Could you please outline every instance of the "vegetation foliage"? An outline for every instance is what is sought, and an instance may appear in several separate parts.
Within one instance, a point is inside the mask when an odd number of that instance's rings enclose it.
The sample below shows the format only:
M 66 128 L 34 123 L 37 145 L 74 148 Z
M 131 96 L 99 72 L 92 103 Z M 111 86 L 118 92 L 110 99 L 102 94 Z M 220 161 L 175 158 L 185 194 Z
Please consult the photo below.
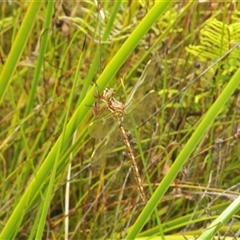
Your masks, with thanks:
M 239 3 L 234 2 L 168 1 L 140 1 L 31 1 L 1 2 L 0 34 L 1 38 L 0 54 L 0 102 L 1 106 L 0 135 L 0 202 L 0 239 L 193 239 L 238 239 L 239 233 L 239 131 L 240 108 L 239 91 L 240 74 L 239 67 Z M 131 102 L 136 116 L 128 126 L 134 155 L 139 169 L 147 202 L 142 202 L 123 142 L 118 134 L 107 135 L 115 120 L 103 128 L 104 122 L 110 113 L 98 99 L 107 86 L 116 89 L 115 99 L 124 103 L 143 73 L 145 66 L 147 71 L 144 82 L 137 90 Z M 93 139 L 94 134 L 101 136 Z

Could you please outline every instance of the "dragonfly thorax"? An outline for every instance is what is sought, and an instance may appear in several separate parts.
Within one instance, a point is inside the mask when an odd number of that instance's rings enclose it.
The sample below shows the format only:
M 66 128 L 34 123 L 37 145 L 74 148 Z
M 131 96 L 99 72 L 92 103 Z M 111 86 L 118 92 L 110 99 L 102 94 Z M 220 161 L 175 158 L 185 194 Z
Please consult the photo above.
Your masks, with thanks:
M 122 118 L 125 114 L 125 105 L 119 101 L 117 101 L 114 97 L 116 90 L 112 88 L 108 89 L 109 88 L 106 88 L 103 93 L 101 97 L 101 100 L 106 103 L 107 107 L 113 114 L 115 118 Z
M 124 116 L 126 114 L 125 109 L 125 105 L 119 101 L 118 101 L 113 97 L 109 100 L 108 104 L 108 108 L 110 112 L 111 110 L 112 114 L 113 112 L 115 117 L 120 118 Z
M 116 92 L 117 91 L 113 88 L 111 88 L 109 89 L 107 88 L 103 91 L 102 98 L 105 102 L 109 102 L 114 96 Z

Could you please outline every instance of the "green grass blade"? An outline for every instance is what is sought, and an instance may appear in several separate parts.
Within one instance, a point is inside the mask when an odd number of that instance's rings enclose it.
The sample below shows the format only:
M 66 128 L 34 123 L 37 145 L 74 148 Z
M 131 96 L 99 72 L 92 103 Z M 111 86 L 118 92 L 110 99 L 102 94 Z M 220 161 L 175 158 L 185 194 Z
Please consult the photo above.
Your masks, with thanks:
M 51 25 L 52 16 L 54 7 L 54 2 L 49 2 L 48 4 L 47 11 L 45 19 L 44 30 L 41 36 L 40 35 L 41 41 L 41 46 L 39 50 L 38 60 L 34 74 L 31 91 L 29 97 L 28 104 L 26 108 L 25 115 L 26 116 L 30 113 L 34 102 L 34 98 L 36 93 L 37 86 L 40 78 L 41 70 L 43 63 L 44 57 L 46 50 L 49 33 Z
M 11 232 L 14 226 L 19 223 L 18 220 L 18 216 L 21 215 L 23 210 L 27 209 L 29 196 L 31 196 L 31 201 L 35 197 L 45 179 L 46 179 L 52 168 L 55 162 L 56 156 L 58 155 L 59 149 L 64 149 L 74 133 L 90 109 L 90 107 L 96 99 L 94 96 L 95 92 L 95 87 L 93 87 L 78 108 L 70 120 L 67 126 L 64 134 L 64 138 L 62 134 L 58 139 L 32 181 L 29 185 L 9 219 L 0 236 L 0 238 L 7 239 L 11 236 Z M 106 85 L 113 77 L 140 41 L 143 36 L 150 28 L 170 3 L 171 2 L 163 2 L 161 3 L 156 3 L 146 16 L 140 23 L 135 30 L 119 50 L 115 56 L 106 68 L 99 78 L 97 82 L 99 90 L 102 91 Z
M 79 98 L 77 104 L 78 107 L 81 102 L 86 95 L 88 89 L 91 84 L 93 79 L 96 74 L 99 67 L 99 63 L 101 62 L 100 57 L 101 59 L 101 43 L 102 41 L 106 41 L 109 36 L 111 30 L 113 26 L 114 20 L 116 17 L 116 16 L 121 4 L 121 1 L 116 1 L 115 4 L 106 28 L 103 34 L 103 35 L 102 39 L 99 39 L 99 44 L 97 48 L 96 52 L 87 77 L 84 82 L 84 87 L 83 85 L 82 93 Z
M 214 236 L 222 226 L 224 226 L 233 216 L 235 214 L 239 211 L 240 207 L 240 196 L 227 208 L 226 208 L 224 212 L 208 226 L 207 230 L 200 236 L 199 235 L 198 239 L 212 239 Z
M 138 44 L 143 37 L 157 20 L 171 2 L 172 1 L 168 1 L 164 2 L 157 2 L 143 19 L 132 33 L 119 50 L 109 63 L 99 78 L 97 82 L 99 92 L 102 92 L 105 87 L 107 84 L 114 76 Z
M 11 50 L 1 73 L 0 78 L 0 103 L 2 102 L 3 98 L 5 92 L 7 87 L 11 80 L 11 78 L 23 51 L 35 22 L 34 20 L 37 15 L 37 13 L 40 8 L 42 2 L 40 1 L 34 1 L 30 3 L 30 4 L 26 14 L 20 28 L 18 33 Z
M 126 239 L 134 239 L 143 227 L 150 215 L 156 207 L 161 200 L 167 190 L 187 160 L 190 155 L 194 150 L 197 145 L 201 140 L 204 136 L 204 135 L 212 124 L 214 120 L 217 116 L 221 108 L 227 101 L 231 96 L 234 90 L 239 86 L 240 80 L 240 68 L 238 70 L 224 89 L 221 94 L 206 114 L 193 134 L 173 164 L 168 173 L 163 179 L 154 193 L 146 206 L 135 223 L 133 227 L 129 233 Z

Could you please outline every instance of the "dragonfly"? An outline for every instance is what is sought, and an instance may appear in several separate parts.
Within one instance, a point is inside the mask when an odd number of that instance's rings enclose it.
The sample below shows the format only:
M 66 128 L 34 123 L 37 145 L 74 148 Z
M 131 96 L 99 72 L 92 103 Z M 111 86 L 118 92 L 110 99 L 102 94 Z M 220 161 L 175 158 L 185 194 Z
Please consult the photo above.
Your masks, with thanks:
M 110 110 L 110 116 L 96 121 L 89 127 L 89 131 L 90 135 L 96 138 L 100 138 L 105 135 L 107 136 L 101 140 L 106 143 L 110 141 L 113 145 L 113 141 L 117 139 L 113 137 L 113 133 L 117 130 L 114 130 L 118 128 L 123 142 L 124 142 L 125 148 L 131 163 L 131 165 L 140 196 L 143 202 L 146 202 L 146 197 L 144 191 L 142 182 L 137 165 L 129 139 L 128 135 L 125 129 L 125 119 L 127 115 L 131 113 L 131 103 L 138 88 L 142 85 L 144 81 L 147 77 L 149 69 L 151 66 L 151 59 L 145 67 L 140 77 L 130 93 L 127 99 L 125 104 L 124 104 L 116 99 L 115 96 L 116 91 L 112 88 L 106 88 L 103 93 L 97 96 L 100 101 L 104 103 L 104 108 Z M 145 107 L 144 102 L 148 102 L 147 99 L 153 98 L 155 94 L 155 91 L 151 91 L 140 101 Z M 139 115 L 140 110 L 137 108 L 135 112 Z M 93 151 L 92 158 L 96 152 L 97 151 Z M 108 129 L 108 133 L 105 134 L 104 131 L 106 132 Z M 112 120 L 115 124 L 111 124 Z

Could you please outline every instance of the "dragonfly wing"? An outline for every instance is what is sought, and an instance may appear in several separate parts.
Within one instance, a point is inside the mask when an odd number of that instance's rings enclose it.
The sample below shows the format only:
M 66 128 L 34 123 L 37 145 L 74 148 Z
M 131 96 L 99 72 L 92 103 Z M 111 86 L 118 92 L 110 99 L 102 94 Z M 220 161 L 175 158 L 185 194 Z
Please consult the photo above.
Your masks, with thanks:
M 126 109 L 127 113 L 127 115 L 124 119 L 123 123 L 127 129 L 132 129 L 133 127 L 132 119 L 134 119 L 134 123 L 137 125 L 141 124 L 141 122 L 145 121 L 154 111 L 155 103 L 157 99 L 157 93 L 153 90 L 149 92 L 142 98 L 142 99 L 135 104 L 134 103 L 129 107 Z
M 90 124 L 88 130 L 89 135 L 94 138 L 97 139 L 101 139 L 105 138 L 105 136 L 111 133 L 117 126 L 116 120 L 110 115 L 107 116 L 103 118 L 97 120 L 91 123 Z
M 93 166 L 100 165 L 103 159 L 106 158 L 106 157 L 113 148 L 114 146 L 120 142 L 122 142 L 121 136 L 118 128 L 114 128 L 114 131 L 110 131 L 104 138 L 100 139 L 97 142 L 91 157 L 92 161 Z
M 89 125 L 89 130 L 88 128 L 89 135 L 96 139 L 96 145 L 93 152 L 91 157 L 92 159 L 92 164 L 94 165 L 98 165 L 102 163 L 101 159 L 106 157 L 106 156 L 114 146 L 120 139 L 120 133 L 118 127 L 118 121 L 113 118 L 111 114 L 104 117 L 93 122 Z

